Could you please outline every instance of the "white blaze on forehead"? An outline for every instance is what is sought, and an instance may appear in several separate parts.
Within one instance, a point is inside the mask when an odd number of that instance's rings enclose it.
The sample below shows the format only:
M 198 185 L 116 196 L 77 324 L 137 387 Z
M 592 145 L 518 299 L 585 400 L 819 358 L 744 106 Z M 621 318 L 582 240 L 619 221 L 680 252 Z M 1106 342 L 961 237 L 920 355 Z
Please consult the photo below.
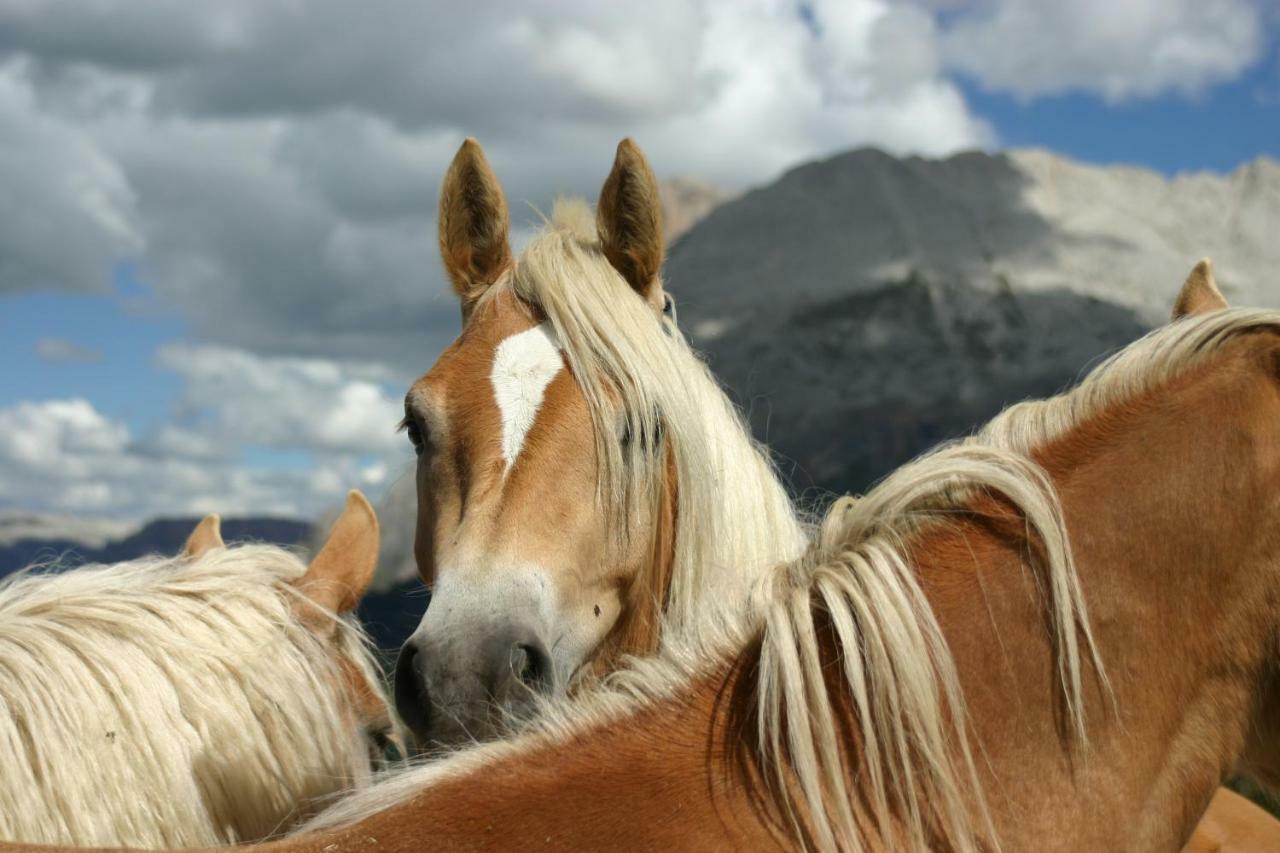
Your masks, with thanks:
M 547 322 L 535 327 L 507 338 L 496 348 L 491 379 L 502 420 L 502 449 L 507 468 L 512 465 L 520 453 L 527 435 L 535 420 L 548 385 L 564 365 L 554 330 Z

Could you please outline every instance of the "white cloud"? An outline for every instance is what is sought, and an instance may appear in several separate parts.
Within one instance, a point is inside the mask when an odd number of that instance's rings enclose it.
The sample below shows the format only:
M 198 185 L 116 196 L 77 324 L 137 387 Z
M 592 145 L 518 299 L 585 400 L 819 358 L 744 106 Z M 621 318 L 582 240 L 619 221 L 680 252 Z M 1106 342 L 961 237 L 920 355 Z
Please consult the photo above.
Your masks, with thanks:
M 1028 0 L 985 2 L 958 15 L 943 37 L 942 47 L 948 66 L 973 76 L 985 87 L 1029 98 L 1077 90 L 1096 92 L 1112 102 L 1173 92 L 1194 96 L 1212 85 L 1232 80 L 1260 59 L 1266 46 L 1260 3 L 1253 0 Z
M 97 412 L 90 403 L 82 398 L 44 403 L 22 402 L 11 408 L 0 411 L 0 458 L 36 469 L 45 469 L 55 474 L 74 475 L 81 473 L 83 460 L 97 456 L 109 456 L 122 450 L 130 440 L 127 427 L 109 421 Z
M 380 381 L 390 378 L 388 371 L 375 365 L 345 365 L 324 359 L 285 357 L 262 357 L 249 352 L 214 346 L 167 345 L 158 352 L 158 365 L 181 374 L 186 382 L 181 408 L 183 419 L 195 421 L 206 435 L 218 435 L 223 443 L 356 455 L 393 453 L 407 447 L 405 439 L 394 432 L 403 413 L 403 402 L 386 391 Z
M 216 511 L 226 513 L 257 512 L 309 517 L 340 500 L 349 488 L 364 488 L 375 500 L 393 478 L 411 467 L 413 457 L 406 439 L 394 431 L 403 406 L 383 385 L 389 375 L 382 367 L 288 357 L 265 357 L 229 348 L 173 345 L 160 350 L 159 363 L 183 376 L 186 388 L 170 420 L 139 436 L 83 399 L 27 401 L 0 410 L 0 508 L 135 518 Z M 274 465 L 272 452 L 301 455 L 302 465 Z M 265 455 L 257 465 L 244 459 L 245 450 L 260 449 Z

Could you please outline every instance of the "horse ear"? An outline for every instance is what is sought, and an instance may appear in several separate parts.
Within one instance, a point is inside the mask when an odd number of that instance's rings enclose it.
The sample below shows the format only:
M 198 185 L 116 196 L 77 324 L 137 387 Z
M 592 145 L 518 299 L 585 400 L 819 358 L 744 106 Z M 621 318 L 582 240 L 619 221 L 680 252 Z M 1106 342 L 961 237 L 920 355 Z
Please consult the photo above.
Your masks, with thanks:
M 295 582 L 295 587 L 320 608 L 337 613 L 349 612 L 356 607 L 371 582 L 377 562 L 379 547 L 379 529 L 375 511 L 360 491 L 352 490 L 348 495 L 344 510 L 335 522 L 324 544 L 312 560 L 304 576 Z
M 1186 280 L 1175 303 L 1172 314 L 1174 320 L 1189 316 L 1207 313 L 1228 308 L 1228 303 L 1218 287 L 1213 274 L 1211 261 L 1205 257 L 1197 263 Z
M 215 549 L 221 549 L 226 547 L 221 535 L 220 526 L 220 516 L 216 513 L 208 515 L 199 522 L 187 539 L 180 555 L 187 558 L 195 558 Z
M 509 214 L 504 193 L 479 144 L 471 137 L 464 141 L 448 169 L 441 190 L 438 219 L 440 252 L 447 273 L 456 292 L 462 301 L 465 316 L 471 306 L 511 264 L 512 258 L 509 243 Z
M 663 295 L 659 275 L 664 255 L 660 195 L 657 181 L 643 152 L 629 137 L 619 143 L 612 169 L 603 186 L 597 208 L 597 228 L 605 256 L 636 292 L 660 310 L 663 306 Z

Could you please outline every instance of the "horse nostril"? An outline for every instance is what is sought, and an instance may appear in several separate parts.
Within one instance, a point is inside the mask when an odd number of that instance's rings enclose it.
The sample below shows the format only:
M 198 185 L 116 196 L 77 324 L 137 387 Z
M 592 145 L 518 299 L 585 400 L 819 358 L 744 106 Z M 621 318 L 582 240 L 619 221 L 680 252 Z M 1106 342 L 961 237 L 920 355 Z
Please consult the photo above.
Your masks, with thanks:
M 423 735 L 428 729 L 430 720 L 429 697 L 427 686 L 422 671 L 419 649 L 411 639 L 402 648 L 397 660 L 394 678 L 394 697 L 397 711 L 404 722 L 416 735 Z
M 531 690 L 541 693 L 550 693 L 554 681 L 550 659 L 540 644 L 518 643 L 512 647 L 511 658 L 511 667 L 519 681 Z

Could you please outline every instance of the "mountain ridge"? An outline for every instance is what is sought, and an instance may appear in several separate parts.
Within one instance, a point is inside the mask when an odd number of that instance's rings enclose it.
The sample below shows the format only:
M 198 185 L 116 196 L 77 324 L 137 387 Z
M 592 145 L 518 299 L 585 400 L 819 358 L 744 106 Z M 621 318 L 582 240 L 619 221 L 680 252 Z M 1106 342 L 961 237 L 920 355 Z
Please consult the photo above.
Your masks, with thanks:
M 795 491 L 857 492 L 936 442 L 965 434 L 1017 399 L 1056 393 L 1104 355 L 1166 320 L 1177 289 L 1196 260 L 1211 255 L 1227 298 L 1246 305 L 1280 306 L 1280 290 L 1271 274 L 1280 262 L 1280 245 L 1270 237 L 1280 229 L 1280 162 L 1262 157 L 1224 175 L 1200 172 L 1168 177 L 1142 167 L 1085 165 L 1039 148 L 989 154 L 972 150 L 940 159 L 895 156 L 864 147 L 797 166 L 776 180 L 716 207 L 672 246 L 665 274 L 687 335 L 745 411 L 757 437 L 773 448 Z

